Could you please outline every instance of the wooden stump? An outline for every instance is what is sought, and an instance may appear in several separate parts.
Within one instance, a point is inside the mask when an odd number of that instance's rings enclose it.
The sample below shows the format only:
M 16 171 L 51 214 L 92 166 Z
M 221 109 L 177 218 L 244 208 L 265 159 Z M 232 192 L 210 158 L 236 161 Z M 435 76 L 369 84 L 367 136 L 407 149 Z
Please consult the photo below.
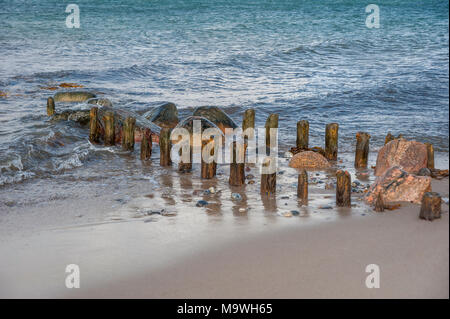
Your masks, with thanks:
M 391 141 L 396 139 L 403 138 L 403 134 L 400 134 L 396 137 L 389 132 L 388 133 L 385 138 L 385 145 Z
M 255 110 L 253 109 L 247 109 L 246 111 L 245 109 L 244 116 L 242 126 L 243 134 L 245 134 L 245 131 L 250 128 L 255 129 Z M 244 136 L 244 140 L 247 141 L 249 137 L 250 138 L 253 138 L 254 134 L 254 132 L 253 131 L 253 136 Z
M 303 205 L 307 205 L 308 199 L 308 175 L 306 171 L 307 170 L 302 170 L 302 171 L 298 176 L 298 183 L 297 196 Z
M 188 172 L 192 170 L 192 163 L 193 153 L 192 146 L 190 146 L 189 158 L 187 162 L 183 162 L 182 157 L 183 159 L 183 150 L 184 149 L 180 148 L 179 153 L 180 157 L 180 161 L 178 165 L 178 171 L 183 172 Z
M 369 151 L 369 142 L 371 137 L 368 133 L 362 132 L 358 132 L 356 135 L 356 144 L 355 161 L 354 166 L 355 164 L 355 168 L 367 168 Z
M 419 214 L 420 219 L 423 219 L 431 221 L 433 220 L 441 217 L 441 197 L 438 193 L 434 192 L 426 192 L 423 197 L 420 212 L 420 216 Z
M 231 154 L 230 171 L 229 184 L 233 186 L 240 186 L 245 184 L 245 146 L 241 145 L 234 141 L 231 146 Z
M 136 119 L 133 117 L 127 117 L 124 122 L 122 130 L 122 149 L 128 151 L 133 151 L 134 149 L 135 135 L 135 127 Z
M 170 154 L 172 145 L 171 144 L 171 129 L 167 128 L 162 128 L 160 132 L 159 144 L 160 150 L 160 165 L 163 166 L 170 166 L 172 163 Z
M 336 191 L 336 205 L 340 207 L 350 207 L 351 205 L 351 178 L 350 174 L 346 171 L 338 170 L 336 173 L 337 180 Z
M 107 111 L 103 117 L 104 126 L 105 128 L 104 139 L 104 143 L 106 146 L 110 146 L 115 145 L 115 124 L 114 113 L 110 111 Z
M 435 169 L 434 154 L 434 149 L 432 144 L 430 143 L 425 143 L 425 144 L 427 147 L 427 168 L 429 168 L 431 170 Z
M 386 206 L 385 205 L 381 191 L 379 192 L 374 204 L 374 210 L 377 212 L 383 212 Z
M 92 107 L 90 111 L 90 119 L 89 128 L 90 126 L 89 140 L 93 143 L 98 143 L 99 141 L 100 136 L 100 132 L 97 118 L 98 114 L 98 107 Z
M 212 179 L 216 174 L 216 168 L 217 164 L 214 158 L 212 162 L 207 163 L 203 158 L 203 153 L 204 151 L 208 153 L 210 157 L 214 157 L 214 141 L 212 140 L 202 141 L 202 150 L 201 171 L 201 178 L 206 179 Z
M 270 148 L 271 147 L 270 142 L 270 137 L 271 137 L 270 133 L 270 129 L 273 128 L 278 129 L 278 121 L 279 117 L 278 114 L 270 114 L 266 121 L 265 126 L 265 130 L 266 134 L 265 138 L 266 142 L 266 148 Z
M 55 113 L 55 103 L 53 97 L 49 97 L 47 100 L 47 115 L 49 116 L 53 116 Z
M 302 120 L 298 122 L 297 123 L 297 130 L 296 147 L 301 150 L 306 149 L 308 149 L 309 145 L 309 122 L 306 120 Z
M 268 195 L 276 193 L 276 172 L 272 173 L 266 174 L 261 174 L 261 186 L 260 190 L 261 194 L 265 194 Z M 268 157 L 263 161 L 262 166 L 264 168 L 270 167 L 272 164 L 272 159 Z
M 140 159 L 144 161 L 147 160 L 151 159 L 152 149 L 152 145 L 151 130 L 147 127 L 143 132 L 143 137 L 141 142 L 140 155 Z
M 325 140 L 325 157 L 329 160 L 337 161 L 338 147 L 338 133 L 339 125 L 336 123 L 331 123 L 326 125 Z

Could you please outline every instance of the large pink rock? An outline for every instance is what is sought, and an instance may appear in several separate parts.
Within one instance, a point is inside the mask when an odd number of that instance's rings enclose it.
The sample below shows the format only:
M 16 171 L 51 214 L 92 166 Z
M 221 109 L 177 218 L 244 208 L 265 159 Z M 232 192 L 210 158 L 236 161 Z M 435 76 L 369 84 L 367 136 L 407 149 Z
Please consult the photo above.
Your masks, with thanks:
M 322 169 L 327 168 L 331 166 L 327 159 L 322 155 L 316 152 L 310 151 L 304 151 L 296 154 L 292 157 L 289 163 L 289 166 L 295 168 L 318 169 Z
M 398 166 L 406 172 L 415 174 L 422 168 L 427 167 L 427 148 L 425 144 L 414 141 L 408 141 L 402 138 L 400 139 L 396 139 L 383 146 L 378 153 L 375 172 L 375 176 L 382 176 L 390 167 Z
M 424 193 L 431 191 L 431 178 L 427 176 L 417 176 L 410 174 L 398 167 L 392 167 L 385 172 L 385 174 L 377 178 L 375 182 L 371 186 L 365 196 L 365 201 L 369 204 L 373 204 L 380 192 L 385 203 L 394 202 L 412 202 L 417 204 L 421 203 Z

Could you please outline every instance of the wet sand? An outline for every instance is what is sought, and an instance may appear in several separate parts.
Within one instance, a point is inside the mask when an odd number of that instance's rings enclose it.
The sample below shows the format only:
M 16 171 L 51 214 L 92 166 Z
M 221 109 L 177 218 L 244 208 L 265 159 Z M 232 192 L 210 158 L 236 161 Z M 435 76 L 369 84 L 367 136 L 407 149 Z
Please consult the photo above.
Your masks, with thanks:
M 271 217 L 249 223 L 241 216 L 228 219 L 210 217 L 204 225 L 199 214 L 196 229 L 186 228 L 182 220 L 167 218 L 160 221 L 161 227 L 148 228 L 150 222 L 117 222 L 53 229 L 3 242 L 0 246 L 0 297 L 104 298 L 108 297 L 163 298 L 449 298 L 449 235 L 448 204 L 443 204 L 443 215 L 441 219 L 429 222 L 418 219 L 419 205 L 404 204 L 401 209 L 381 213 L 369 212 L 353 216 L 342 210 L 328 210 L 319 222 L 307 217 Z M 64 286 L 66 265 L 74 263 L 80 265 L 81 289 L 68 289 Z M 368 264 L 377 264 L 380 268 L 380 289 L 368 289 L 365 285 L 366 275 L 365 269 Z M 448 198 L 448 178 L 441 181 L 433 180 L 433 189 Z

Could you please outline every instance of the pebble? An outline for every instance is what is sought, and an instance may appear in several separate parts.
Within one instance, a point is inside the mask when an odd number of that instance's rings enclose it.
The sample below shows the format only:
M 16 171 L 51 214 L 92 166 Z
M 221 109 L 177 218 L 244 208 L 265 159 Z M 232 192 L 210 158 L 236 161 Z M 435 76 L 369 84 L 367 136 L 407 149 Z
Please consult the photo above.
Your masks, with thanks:
M 290 211 L 293 216 L 299 216 L 300 214 L 300 212 L 296 210 L 292 210 Z
M 280 216 L 285 217 L 291 217 L 294 215 L 289 211 L 287 212 L 279 213 Z
M 196 204 L 197 207 L 203 207 L 208 205 L 208 202 L 204 200 L 199 200 Z
M 250 180 L 249 179 L 248 184 L 255 184 L 255 181 L 254 180 Z
M 211 194 L 215 194 L 216 193 L 216 189 L 213 187 L 211 187 L 208 189 Z
M 317 208 L 322 209 L 331 209 L 334 207 L 327 205 L 322 205 L 324 206 L 320 206 Z
M 281 199 L 289 199 L 289 196 L 282 196 Z
M 285 158 L 292 158 L 293 156 L 294 155 L 290 152 L 285 152 L 284 155 Z
M 251 180 L 255 178 L 255 176 L 251 174 L 248 174 L 248 176 L 247 174 L 245 178 Z
M 242 196 L 238 193 L 232 193 L 231 195 L 232 199 L 237 200 L 241 200 L 242 198 Z
M 208 189 L 203 191 L 203 195 L 210 195 L 211 193 L 212 192 Z
M 245 169 L 248 173 L 251 169 L 250 167 L 246 167 Z
M 239 207 L 239 212 L 242 213 L 246 212 L 248 210 L 245 208 L 241 207 L 240 209 Z

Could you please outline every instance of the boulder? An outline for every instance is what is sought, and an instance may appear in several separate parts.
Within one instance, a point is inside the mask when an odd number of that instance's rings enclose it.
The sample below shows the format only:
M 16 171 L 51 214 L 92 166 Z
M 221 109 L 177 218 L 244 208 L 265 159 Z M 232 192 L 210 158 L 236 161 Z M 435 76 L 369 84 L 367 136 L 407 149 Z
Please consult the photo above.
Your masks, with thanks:
M 402 138 L 393 140 L 382 147 L 378 153 L 378 155 L 376 163 L 375 176 L 381 176 L 391 167 L 397 166 L 409 173 L 415 174 L 422 168 L 427 167 L 427 148 L 425 144 L 414 141 L 408 141 L 405 139 Z
M 431 178 L 427 176 L 416 176 L 407 172 L 399 167 L 397 166 L 388 169 L 382 176 L 378 177 L 374 183 L 370 187 L 365 197 L 365 201 L 369 204 L 374 204 L 380 192 L 385 203 L 394 202 L 412 202 L 417 204 L 421 203 L 423 195 L 427 192 L 431 191 Z
M 319 169 L 329 168 L 331 165 L 326 158 L 322 155 L 316 152 L 310 151 L 305 151 L 296 154 L 292 157 L 288 165 L 293 168 Z
M 155 108 L 148 112 L 142 115 L 147 119 L 159 126 L 169 128 L 173 128 L 177 125 L 179 121 L 178 116 L 178 111 L 176 105 L 172 103 L 167 103 Z
M 84 102 L 92 98 L 96 98 L 96 95 L 90 92 L 84 91 L 68 91 L 66 92 L 59 92 L 54 95 L 54 101 L 57 102 Z
M 193 115 L 194 116 L 198 116 L 203 117 L 207 119 L 213 123 L 218 127 L 225 133 L 225 128 L 230 128 L 234 129 L 238 127 L 236 123 L 221 109 L 215 106 L 203 106 L 195 109 Z

